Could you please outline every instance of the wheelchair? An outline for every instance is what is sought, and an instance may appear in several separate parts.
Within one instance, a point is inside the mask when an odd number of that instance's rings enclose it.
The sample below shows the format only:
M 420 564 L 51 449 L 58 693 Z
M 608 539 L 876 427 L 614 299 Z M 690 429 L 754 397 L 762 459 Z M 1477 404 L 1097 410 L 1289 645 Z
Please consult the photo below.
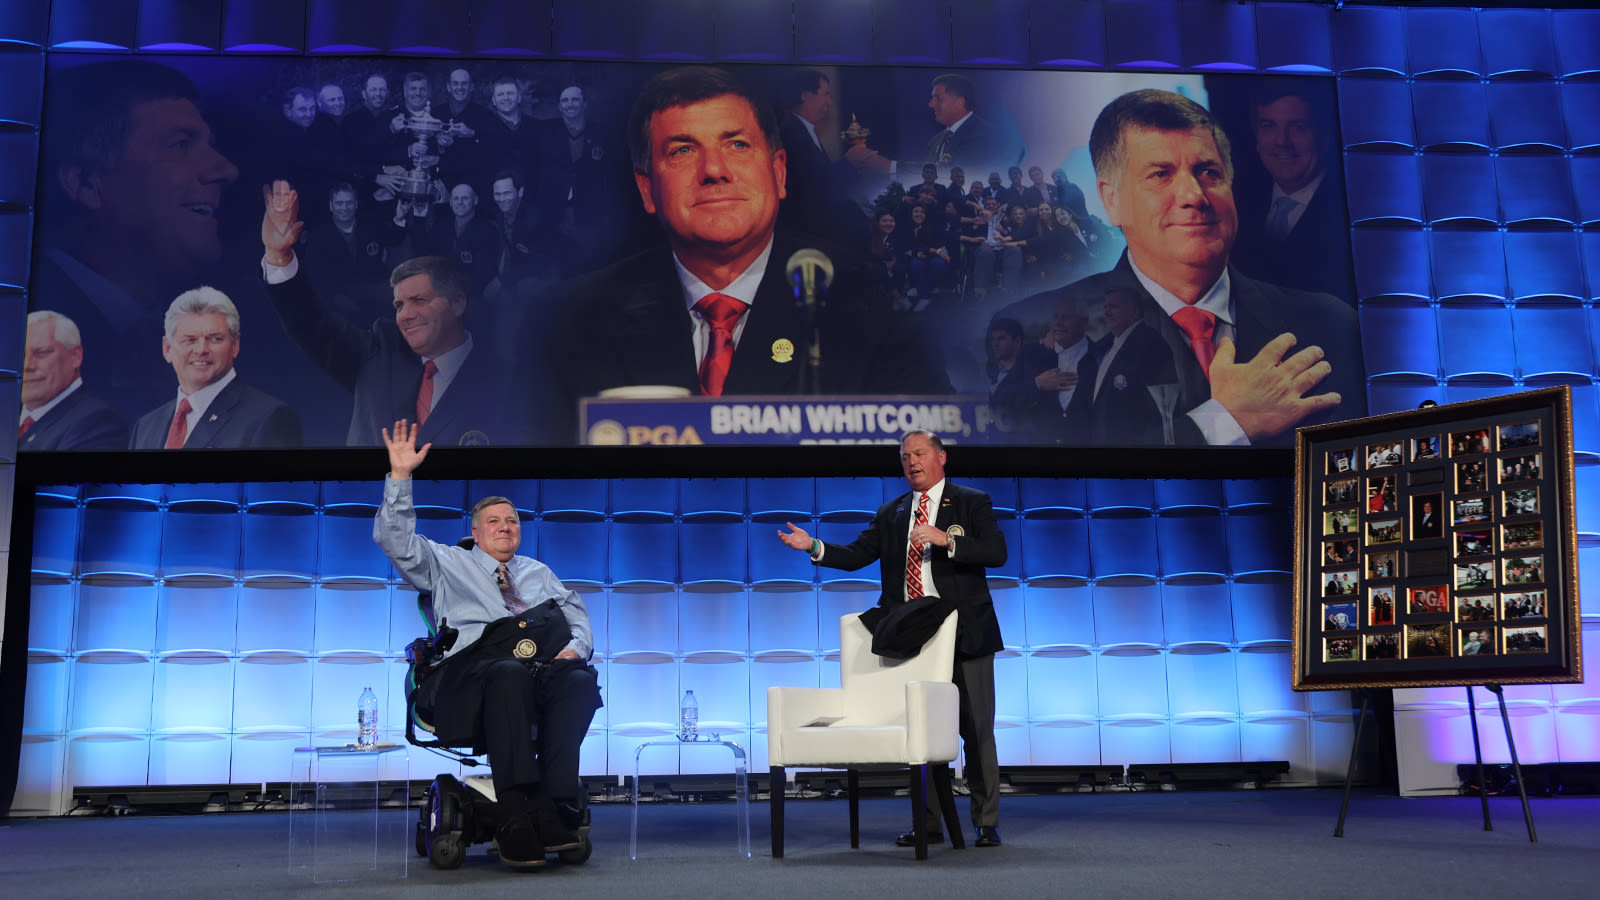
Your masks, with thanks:
M 470 845 L 491 842 L 503 821 L 490 774 L 459 779 L 448 773 L 439 774 L 430 784 L 415 827 L 415 848 L 418 855 L 427 858 L 434 867 L 447 870 L 461 867 Z M 406 739 L 411 745 L 446 756 L 473 768 L 482 764 L 474 757 L 478 743 L 472 735 L 439 735 L 417 704 L 418 688 L 454 645 L 458 632 L 441 619 L 436 628 L 431 596 L 423 592 L 419 597 L 419 610 L 429 633 L 408 644 L 405 655 L 409 664 L 406 681 Z M 590 812 L 583 792 L 579 791 L 577 808 L 558 807 L 558 815 L 577 833 L 581 845 L 554 854 L 566 865 L 582 865 L 592 853 Z M 471 538 L 464 538 L 462 544 L 469 547 Z

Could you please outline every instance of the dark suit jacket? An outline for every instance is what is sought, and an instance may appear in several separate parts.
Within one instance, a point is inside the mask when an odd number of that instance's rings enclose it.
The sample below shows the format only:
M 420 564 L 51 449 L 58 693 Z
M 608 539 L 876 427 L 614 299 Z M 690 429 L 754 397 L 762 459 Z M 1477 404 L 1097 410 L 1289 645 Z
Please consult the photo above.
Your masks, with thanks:
M 960 615 L 957 639 L 957 658 L 966 659 L 992 654 L 1004 648 L 987 581 L 986 568 L 1004 565 L 1007 558 L 1005 539 L 996 522 L 990 497 L 984 492 L 946 481 L 933 526 L 948 531 L 951 525 L 960 525 L 964 533 L 957 537 L 954 559 L 943 548 L 933 547 L 930 566 L 934 585 L 940 597 L 953 602 Z M 905 573 L 907 537 L 915 504 L 914 492 L 907 492 L 880 507 L 867 527 L 849 544 L 825 543 L 820 565 L 851 571 L 879 561 L 882 590 L 878 606 L 891 609 L 905 601 Z
M 1287 289 L 1252 279 L 1230 266 L 1230 280 L 1236 323 L 1237 360 L 1250 361 L 1264 345 L 1286 331 L 1295 334 L 1299 342 L 1289 353 L 1314 343 L 1323 349 L 1332 372 L 1312 389 L 1312 393 L 1339 392 L 1340 405 L 1296 423 L 1296 428 L 1366 415 L 1365 371 L 1356 312 L 1346 303 L 1330 295 Z M 1106 291 L 1114 287 L 1129 291 L 1140 300 L 1144 324 L 1151 326 L 1166 346 L 1176 368 L 1180 396 L 1173 416 L 1178 445 L 1204 445 L 1205 439 L 1186 414 L 1210 398 L 1210 386 L 1182 333 L 1137 280 L 1125 253 L 1114 268 L 1022 301 L 1030 305 L 1039 302 L 1051 308 L 1065 296 L 1076 296 L 1091 304 L 1102 300 Z M 1257 446 L 1288 446 L 1293 440 L 1293 429 L 1257 442 Z
M 1067 409 L 1065 443 L 1123 447 L 1164 445 L 1165 441 L 1164 415 L 1148 389 L 1152 385 L 1176 385 L 1177 377 L 1173 357 L 1154 330 L 1142 320 L 1132 325 L 1122 346 L 1110 361 L 1102 379 L 1099 373 L 1101 363 L 1111 349 L 1114 337 L 1109 331 L 1079 363 L 1079 382 Z M 1100 392 L 1095 394 L 1096 379 L 1101 381 Z M 1174 415 L 1182 415 L 1183 410 L 1174 410 Z
M 991 391 L 990 400 L 991 409 L 999 418 L 1000 427 L 1004 430 L 1025 435 L 1044 421 L 1059 420 L 1061 411 L 1056 393 L 1039 390 L 1035 380 L 1039 374 L 1058 366 L 1058 355 L 1044 345 L 1029 341 L 1021 346 L 1018 357 L 1009 371 Z M 998 365 L 992 360 L 986 364 L 986 372 L 989 382 L 993 384 Z
M 1241 229 L 1233 261 L 1246 274 L 1278 285 L 1334 295 L 1349 302 L 1355 300 L 1344 185 L 1334 172 L 1329 171 L 1313 195 L 1304 212 L 1282 241 L 1270 241 L 1264 232 L 1270 190 L 1241 204 Z
M 939 154 L 944 128 L 937 132 L 930 138 L 923 161 L 963 166 L 973 178 L 979 176 L 975 168 L 995 169 L 1004 173 L 1009 167 L 1019 165 L 1025 153 L 1025 149 L 1016 136 L 975 113 L 944 143 L 943 154 Z
M 849 211 L 848 195 L 855 179 L 853 167 L 845 160 L 831 161 L 824 151 L 813 142 L 808 131 L 794 114 L 785 114 L 780 121 L 780 134 L 787 157 L 786 197 L 780 203 L 780 222 L 785 229 L 811 234 L 841 234 L 854 227 L 861 217 L 858 212 Z
M 99 398 L 79 387 L 35 423 L 18 441 L 18 449 L 23 452 L 61 450 L 122 450 L 129 446 L 129 428 L 123 416 Z
M 353 446 L 381 445 L 381 431 L 400 418 L 414 420 L 423 367 L 420 358 L 409 348 L 393 319 L 377 319 L 365 330 L 342 318 L 319 298 L 303 270 L 287 282 L 267 286 L 267 293 L 291 336 L 312 361 L 355 394 L 346 443 Z M 484 338 L 477 338 L 471 353 L 419 431 L 418 442 L 450 446 L 483 445 L 514 446 L 535 443 L 534 418 L 527 394 L 525 370 L 495 360 Z
M 692 340 L 693 324 L 669 249 L 664 245 L 557 286 L 535 306 L 549 318 L 532 324 L 524 343 L 540 370 L 537 381 L 546 394 L 545 405 L 562 430 L 555 433 L 561 441 L 575 438 L 577 401 L 609 388 L 632 385 L 678 386 L 699 394 L 699 380 Z M 944 394 L 953 391 L 932 344 L 887 315 L 870 294 L 861 275 L 839 263 L 824 309 L 817 313 L 823 364 L 821 394 Z M 792 253 L 814 243 L 779 233 L 741 335 L 724 388 L 724 395 L 783 395 L 807 393 L 807 360 L 811 341 L 804 310 L 797 307 L 783 267 Z M 792 353 L 778 351 L 782 340 L 793 345 Z M 831 253 L 835 262 L 846 259 L 841 253 Z
M 184 449 L 222 449 L 284 447 L 299 447 L 303 441 L 300 417 L 294 410 L 276 398 L 246 384 L 236 376 L 214 399 L 185 442 Z M 130 448 L 138 450 L 163 449 L 176 407 L 176 397 L 143 416 L 135 423 Z

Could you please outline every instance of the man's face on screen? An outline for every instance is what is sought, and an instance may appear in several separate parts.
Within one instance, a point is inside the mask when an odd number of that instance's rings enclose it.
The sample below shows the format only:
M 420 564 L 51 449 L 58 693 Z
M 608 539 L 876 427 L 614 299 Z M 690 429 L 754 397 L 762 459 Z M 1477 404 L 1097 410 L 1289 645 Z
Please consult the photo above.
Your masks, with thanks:
M 773 230 L 780 199 L 785 196 L 786 159 L 782 151 L 773 152 L 748 101 L 733 93 L 673 107 L 653 113 L 649 124 L 650 154 L 647 173 L 636 173 L 636 181 L 646 212 L 659 216 L 677 247 L 703 246 L 736 250 L 767 241 Z
M 1098 186 L 1111 223 L 1122 229 L 1134 264 L 1161 284 L 1181 274 L 1185 280 L 1197 271 L 1216 278 L 1225 266 L 1237 232 L 1237 215 L 1230 176 L 1210 131 L 1200 126 L 1189 130 L 1164 130 L 1131 126 L 1123 131 L 1125 163 L 1113 181 L 1100 180 Z
M 83 352 L 81 344 L 70 348 L 62 344 L 55 336 L 56 323 L 49 319 L 28 324 L 26 333 L 21 398 L 26 407 L 36 409 L 53 399 L 69 386 L 78 376 L 82 362 Z
M 520 545 L 521 529 L 517 512 L 510 504 L 494 504 L 479 511 L 472 524 L 472 535 L 477 546 L 499 562 L 506 562 L 514 556 Z
M 343 89 L 337 85 L 330 84 L 322 87 L 318 94 L 317 103 L 320 110 L 325 113 L 336 118 L 343 116 L 346 108 L 346 98 Z
M 412 350 L 422 357 L 433 358 L 459 344 L 462 332 L 461 321 L 466 309 L 465 297 L 447 298 L 434 288 L 432 278 L 426 274 L 417 274 L 401 280 L 394 288 L 394 304 L 397 326 Z
M 97 228 L 105 238 L 145 250 L 149 267 L 165 273 L 187 273 L 201 265 L 215 262 L 222 253 L 215 216 L 225 188 L 239 177 L 239 170 L 211 144 L 211 130 L 197 108 L 187 99 L 169 98 L 143 102 L 133 107 L 129 134 L 120 161 L 111 169 L 86 176 L 75 197 L 94 213 Z
M 1309 103 L 1299 96 L 1288 95 L 1256 108 L 1255 134 L 1257 150 L 1264 166 L 1275 182 L 1285 193 L 1292 193 L 1306 186 L 1321 173 L 1321 164 L 1317 131 Z
M 220 313 L 187 313 L 178 317 L 171 335 L 163 338 L 163 357 L 173 366 L 181 388 L 185 394 L 191 394 L 219 380 L 230 372 L 240 350 L 239 340 L 230 331 L 226 317 Z

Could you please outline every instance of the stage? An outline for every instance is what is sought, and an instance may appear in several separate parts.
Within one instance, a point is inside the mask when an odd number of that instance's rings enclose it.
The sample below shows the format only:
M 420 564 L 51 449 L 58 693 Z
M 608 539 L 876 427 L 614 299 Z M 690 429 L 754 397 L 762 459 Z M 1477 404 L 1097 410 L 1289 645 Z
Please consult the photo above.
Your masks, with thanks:
M 932 847 L 924 864 L 891 841 L 908 824 L 905 798 L 866 798 L 862 804 L 862 849 L 849 849 L 847 809 L 843 800 L 790 801 L 785 859 L 771 859 L 766 803 L 752 803 L 753 859 L 736 856 L 732 803 L 658 803 L 640 808 L 639 859 L 628 859 L 629 806 L 621 802 L 593 806 L 593 857 L 585 864 L 513 872 L 476 845 L 460 869 L 440 872 L 413 854 L 408 877 L 319 886 L 287 873 L 289 814 L 274 812 L 5 820 L 0 826 L 0 879 L 8 896 L 103 897 L 324 895 L 360 897 L 439 896 L 452 889 L 474 897 L 752 898 L 1017 897 L 1114 897 L 1297 898 L 1369 896 L 1418 898 L 1591 897 L 1600 878 L 1600 796 L 1534 798 L 1531 805 L 1540 842 L 1530 844 L 1515 795 L 1491 798 L 1495 831 L 1485 833 L 1477 798 L 1402 799 L 1368 789 L 1354 793 L 1344 839 L 1331 837 L 1341 796 L 1335 789 L 1061 794 L 1002 797 L 1002 848 L 952 850 L 948 844 Z

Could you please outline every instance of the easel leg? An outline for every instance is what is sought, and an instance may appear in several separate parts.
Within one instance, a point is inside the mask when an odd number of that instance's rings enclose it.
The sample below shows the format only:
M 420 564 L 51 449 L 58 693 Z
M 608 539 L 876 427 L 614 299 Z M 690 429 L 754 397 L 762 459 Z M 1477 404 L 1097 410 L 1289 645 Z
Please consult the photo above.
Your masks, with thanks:
M 1340 810 L 1334 836 L 1342 838 L 1359 750 L 1371 697 L 1369 689 L 1359 687 L 1362 697 L 1362 702 L 1351 752 Z
M 1526 785 L 1521 771 L 1508 713 L 1501 685 L 1490 683 L 1485 687 L 1497 696 L 1513 769 L 1513 775 L 1516 780 L 1530 842 L 1537 842 L 1536 834 L 1526 790 Z
M 1488 789 L 1482 759 L 1481 748 L 1475 711 L 1475 702 L 1472 685 L 1467 685 L 1465 689 L 1467 694 L 1469 715 L 1476 763 L 1477 781 L 1479 786 L 1483 817 L 1485 831 L 1493 831 L 1492 827 L 1488 799 Z

